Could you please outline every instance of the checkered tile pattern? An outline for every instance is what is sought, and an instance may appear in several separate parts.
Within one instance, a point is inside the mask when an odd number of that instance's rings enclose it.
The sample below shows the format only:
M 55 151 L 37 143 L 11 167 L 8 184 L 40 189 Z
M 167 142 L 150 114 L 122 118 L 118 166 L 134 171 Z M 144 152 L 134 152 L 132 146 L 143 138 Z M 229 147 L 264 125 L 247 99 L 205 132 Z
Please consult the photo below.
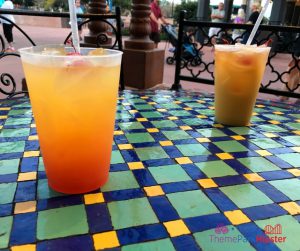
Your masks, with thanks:
M 298 109 L 277 103 L 258 101 L 251 124 L 247 127 L 229 127 L 218 124 L 214 121 L 214 106 L 212 98 L 196 93 L 176 93 L 167 91 L 147 92 L 133 92 L 125 91 L 119 95 L 109 182 L 104 187 L 88 194 L 67 196 L 51 190 L 48 186 L 31 109 L 28 100 L 3 101 L 0 106 L 0 250 L 26 251 L 43 250 L 131 250 L 300 250 L 300 240 L 297 236 L 300 231 L 300 116 Z M 276 235 L 281 238 L 281 242 L 267 242 L 273 235 L 264 231 L 267 224 L 274 228 L 280 226 L 282 231 Z

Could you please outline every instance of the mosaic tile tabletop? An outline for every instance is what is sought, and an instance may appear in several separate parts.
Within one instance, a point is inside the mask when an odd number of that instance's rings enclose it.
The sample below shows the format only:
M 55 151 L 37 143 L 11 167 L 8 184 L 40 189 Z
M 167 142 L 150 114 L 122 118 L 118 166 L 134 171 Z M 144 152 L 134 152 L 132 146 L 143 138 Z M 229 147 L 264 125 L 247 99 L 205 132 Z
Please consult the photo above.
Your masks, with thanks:
M 250 127 L 225 127 L 214 122 L 213 99 L 196 93 L 175 93 L 167 91 L 158 92 L 122 92 L 119 98 L 109 182 L 102 189 L 86 194 L 69 196 L 57 193 L 49 189 L 41 155 L 30 105 L 27 99 L 2 102 L 0 106 L 0 250 L 24 251 L 43 250 L 122 250 L 129 251 L 143 250 L 147 251 L 192 250 L 300 250 L 300 114 L 296 107 L 283 106 L 276 103 L 258 101 Z

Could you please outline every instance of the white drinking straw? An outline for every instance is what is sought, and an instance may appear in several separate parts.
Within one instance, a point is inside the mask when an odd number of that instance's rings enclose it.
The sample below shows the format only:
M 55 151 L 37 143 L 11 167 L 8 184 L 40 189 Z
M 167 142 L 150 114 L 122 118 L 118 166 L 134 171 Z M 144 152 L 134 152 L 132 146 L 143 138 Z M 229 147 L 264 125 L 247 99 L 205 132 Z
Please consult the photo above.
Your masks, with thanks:
M 80 53 L 79 32 L 78 34 L 77 18 L 76 11 L 75 0 L 68 0 L 68 1 L 70 16 L 71 29 L 72 35 L 72 42 L 74 47 L 76 51 L 76 52 Z
M 259 26 L 266 11 L 269 3 L 270 1 L 271 0 L 267 0 L 261 12 L 260 13 L 258 18 L 247 41 L 246 45 L 251 45 L 251 43 L 257 31 Z

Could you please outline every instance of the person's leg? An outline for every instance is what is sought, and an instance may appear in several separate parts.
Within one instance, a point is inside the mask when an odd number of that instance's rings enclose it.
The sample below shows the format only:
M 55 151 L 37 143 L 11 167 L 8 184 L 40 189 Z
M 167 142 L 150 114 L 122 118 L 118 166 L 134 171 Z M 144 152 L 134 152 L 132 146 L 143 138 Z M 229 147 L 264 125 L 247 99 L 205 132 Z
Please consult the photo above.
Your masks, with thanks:
M 8 43 L 8 49 L 14 50 L 13 45 L 13 34 L 12 32 L 13 26 L 14 25 L 10 24 L 3 23 L 3 29 L 4 35 Z

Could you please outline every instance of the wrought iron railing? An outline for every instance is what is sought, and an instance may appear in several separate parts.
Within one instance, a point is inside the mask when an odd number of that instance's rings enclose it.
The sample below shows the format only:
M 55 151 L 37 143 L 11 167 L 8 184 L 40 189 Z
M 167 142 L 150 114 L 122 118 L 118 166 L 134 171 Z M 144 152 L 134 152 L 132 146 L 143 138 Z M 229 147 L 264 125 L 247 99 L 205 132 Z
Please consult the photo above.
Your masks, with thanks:
M 180 15 L 178 35 L 178 39 L 174 56 L 174 61 L 176 61 L 175 80 L 172 89 L 179 90 L 181 87 L 180 81 L 188 81 L 213 85 L 214 83 L 214 58 L 210 58 L 210 61 L 206 61 L 202 55 L 202 51 L 207 50 L 207 47 L 211 47 L 211 51 L 213 51 L 212 47 L 214 43 L 228 43 L 233 44 L 240 41 L 251 32 L 253 25 L 248 24 L 216 23 L 191 20 L 186 20 L 184 10 Z M 253 43 L 261 45 L 270 41 L 271 50 L 266 67 L 266 71 L 269 71 L 270 79 L 264 79 L 259 92 L 265 93 L 290 97 L 300 98 L 300 27 L 291 27 L 277 26 L 261 25 L 255 37 Z M 187 36 L 192 36 L 202 40 L 198 48 L 195 44 L 190 42 L 190 46 L 192 46 L 192 53 L 188 53 L 185 48 L 184 42 L 187 29 L 192 27 L 193 32 Z M 276 67 L 274 60 L 278 61 L 277 57 L 288 54 L 289 58 L 283 70 L 279 71 Z M 218 34 L 211 37 L 208 36 L 209 27 L 216 27 L 220 28 Z M 240 35 L 232 39 L 231 31 L 237 29 L 241 31 Z M 288 80 L 291 74 L 297 75 L 292 84 Z
M 121 15 L 120 8 L 116 6 L 116 10 L 115 14 L 77 14 L 78 18 L 83 18 L 86 20 L 79 25 L 82 26 L 94 20 L 99 21 L 106 23 L 110 28 L 110 32 L 114 34 L 112 43 L 107 47 L 111 49 L 123 50 L 122 45 L 121 22 Z M 10 23 L 19 31 L 23 34 L 32 46 L 36 46 L 36 44 L 26 32 L 19 26 L 2 15 L 7 14 L 28 16 L 51 17 L 55 17 L 68 18 L 70 13 L 52 12 L 31 11 L 17 10 L 10 10 L 0 9 L 0 18 L 6 20 Z M 27 94 L 26 87 L 21 90 L 17 90 L 17 84 L 14 77 L 8 73 L 1 72 L 0 68 L 0 93 L 4 94 L 6 98 L 10 99 L 14 97 Z M 9 57 L 20 57 L 19 52 L 9 52 L 5 51 L 5 42 L 4 37 L 0 33 L 0 61 L 4 60 Z M 100 47 L 107 42 L 109 38 L 107 34 L 103 33 L 99 33 L 96 37 L 96 42 L 92 47 Z M 121 68 L 120 85 L 120 89 L 123 90 L 124 88 L 123 73 Z M 70 32 L 64 40 L 63 42 L 65 45 L 71 36 Z M 115 27 L 109 20 L 115 20 Z M 23 78 L 22 84 L 24 88 L 24 86 L 26 81 Z

